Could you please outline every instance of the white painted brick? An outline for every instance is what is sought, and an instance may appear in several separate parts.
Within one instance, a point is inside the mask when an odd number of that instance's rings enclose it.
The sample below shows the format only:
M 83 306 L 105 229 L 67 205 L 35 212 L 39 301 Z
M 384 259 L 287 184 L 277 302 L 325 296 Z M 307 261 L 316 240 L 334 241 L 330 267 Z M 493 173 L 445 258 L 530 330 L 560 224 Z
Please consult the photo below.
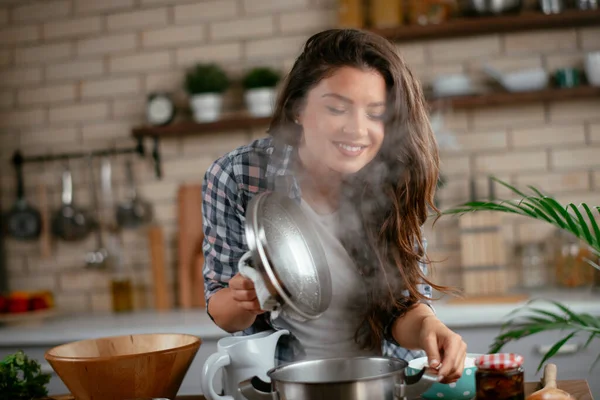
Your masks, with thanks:
M 600 189 L 600 171 L 593 171 L 592 174 L 593 188 L 596 190 Z
M 262 37 L 273 34 L 274 28 L 273 16 L 261 16 L 259 17 L 254 17 L 241 19 L 237 19 L 224 22 L 216 22 L 210 25 L 210 36 L 212 40 L 220 40 L 238 38 L 249 39 L 255 37 Z
M 412 67 L 416 65 L 421 65 L 426 63 L 425 45 L 419 41 L 418 43 L 402 43 L 396 44 L 396 48 L 400 55 L 407 64 Z
M 146 102 L 145 98 L 136 97 L 134 98 L 121 98 L 113 100 L 112 109 L 112 113 L 113 117 L 117 118 L 130 117 L 141 117 L 145 115 L 145 110 Z
M 9 276 L 9 285 L 11 289 L 15 291 L 24 290 L 49 290 L 54 291 L 56 286 L 56 280 L 54 276 L 49 274 L 34 274 L 36 275 L 20 276 Z
M 140 82 L 139 78 L 135 78 L 120 78 L 86 81 L 82 82 L 81 87 L 81 94 L 82 98 L 87 98 L 115 96 L 126 94 L 134 94 L 140 92 Z
M 233 0 L 214 0 L 212 1 L 206 1 L 196 4 L 187 4 L 175 5 L 174 12 L 175 21 L 177 24 L 189 21 L 210 21 L 221 20 L 234 17 L 239 13 L 237 2 Z
M 0 67 L 3 67 L 10 64 L 12 62 L 13 58 L 12 51 L 8 49 L 0 49 Z
M 146 182 L 138 186 L 140 196 L 143 196 L 144 198 L 151 199 L 156 202 L 167 201 L 176 199 L 179 186 L 179 183 L 176 181 L 168 181 L 162 180 L 158 181 L 154 181 Z
M 102 18 L 93 16 L 91 17 L 81 17 L 73 19 L 45 23 L 43 26 L 43 31 L 45 39 L 51 39 L 73 37 L 79 37 L 87 35 L 99 33 L 102 29 Z
M 600 147 L 587 147 L 589 148 L 571 149 L 562 150 L 558 149 L 553 150 L 551 154 L 552 164 L 553 167 L 562 169 L 581 168 L 588 168 L 594 166 L 600 166 L 600 160 L 597 156 L 600 150 Z
M 78 42 L 77 47 L 77 52 L 79 55 L 108 54 L 121 51 L 132 50 L 136 48 L 136 39 L 135 34 L 131 33 L 126 34 L 112 35 L 108 35 L 97 38 L 86 39 Z
M 16 7 L 12 10 L 12 17 L 13 21 L 18 23 L 34 21 L 45 21 L 69 15 L 71 7 L 71 2 L 67 0 L 61 0 L 59 1 L 46 1 L 41 3 L 37 2 Z
M 68 58 L 72 55 L 72 45 L 69 43 L 56 43 L 54 44 L 50 44 L 28 47 L 17 48 L 15 54 L 15 63 L 19 64 L 34 63 L 45 63 Z
M 581 40 L 581 48 L 588 50 L 593 50 L 600 49 L 600 27 L 589 27 L 587 28 L 583 28 L 580 30 Z
M 78 130 L 73 126 L 65 126 L 63 127 L 56 127 L 31 130 L 22 130 L 19 135 L 19 143 L 24 147 L 28 147 L 33 145 L 48 144 L 63 144 L 76 141 L 78 136 Z
M 84 124 L 82 127 L 82 136 L 84 143 L 92 140 L 112 138 L 125 138 L 131 133 L 131 123 L 119 121 L 111 121 L 103 122 L 105 121 L 92 124 Z
M 99 13 L 121 9 L 129 9 L 134 7 L 135 0 L 104 0 L 100 1 L 94 0 L 75 0 L 75 13 Z
M 502 55 L 490 59 L 486 58 L 481 60 L 473 60 L 467 63 L 467 71 L 471 74 L 478 75 L 489 79 L 489 75 L 486 74 L 483 69 L 486 64 L 490 65 L 501 72 L 506 73 L 527 69 L 538 68 L 543 67 L 543 59 L 542 55 L 536 54 L 521 54 L 510 56 Z
M 600 204 L 600 192 L 589 192 L 571 193 L 573 192 L 561 194 L 556 196 L 557 201 L 562 204 L 566 205 L 570 203 L 577 205 L 581 203 L 585 203 L 589 206 L 595 206 Z
M 412 69 L 413 74 L 422 82 L 431 82 L 436 78 L 441 76 L 459 74 L 466 72 L 463 63 L 459 63 L 445 62 L 447 63 L 434 64 L 430 64 L 423 66 L 418 66 Z
M 86 291 L 96 289 L 109 289 L 110 275 L 109 273 L 105 271 L 82 270 L 80 271 L 65 272 L 60 275 L 59 281 L 60 287 L 72 291 Z
M 100 59 L 95 60 L 77 61 L 50 65 L 46 67 L 46 79 L 49 80 L 78 79 L 87 78 L 102 75 L 104 71 L 104 62 Z
M 545 151 L 533 151 L 529 152 L 514 152 L 503 154 L 492 154 L 475 156 L 475 168 L 477 172 L 495 174 L 506 172 L 518 172 L 542 170 L 546 170 L 547 166 L 547 155 Z
M 204 41 L 206 37 L 206 31 L 205 26 L 198 24 L 193 24 L 195 25 L 171 27 L 146 31 L 142 32 L 142 45 L 147 48 L 165 46 L 180 45 L 187 44 L 200 43 Z
M 482 57 L 488 57 L 500 54 L 501 49 L 499 36 L 493 35 L 480 37 L 438 40 L 428 44 L 428 51 L 431 58 L 434 62 L 442 62 L 454 60 L 470 60 Z
M 177 211 L 174 202 L 155 204 L 154 211 L 154 215 L 157 221 L 158 221 L 162 224 L 168 223 L 176 221 L 177 217 Z
M 191 136 L 182 139 L 183 156 L 194 156 L 199 154 L 208 155 L 206 154 L 214 155 L 215 158 L 227 152 L 231 151 L 237 147 L 248 143 L 250 139 L 249 133 L 244 131 L 238 132 L 216 132 L 213 134 L 196 137 Z
M 91 307 L 89 293 L 67 292 L 56 292 L 54 296 L 57 308 L 61 310 L 66 313 L 78 313 L 89 312 Z
M 494 107 L 479 109 L 472 111 L 473 122 L 475 129 L 479 129 L 503 127 L 508 127 L 528 125 L 534 126 L 544 123 L 545 115 L 543 105 L 539 104 L 533 104 L 531 105 L 526 105 L 498 107 Z
M 28 25 L 26 26 L 18 26 L 5 28 L 0 30 L 0 45 L 11 45 L 35 41 L 39 39 L 40 35 L 38 27 L 34 25 Z
M 336 25 L 337 19 L 337 14 L 336 10 L 311 10 L 282 13 L 280 16 L 280 31 L 285 34 L 306 33 L 312 33 L 329 28 Z
M 600 123 L 593 123 L 595 124 L 590 124 L 589 131 L 589 137 L 591 142 L 594 143 L 600 143 Z
M 146 75 L 145 86 L 146 92 L 150 93 L 154 91 L 173 91 L 178 89 L 182 89 L 184 80 L 180 71 L 169 71 L 167 72 L 160 72 L 150 73 Z
M 552 125 L 548 126 L 542 126 L 534 128 L 526 128 L 522 129 L 516 128 L 511 132 L 511 142 L 514 147 L 546 147 L 554 145 L 571 144 L 583 144 L 585 141 L 585 133 L 583 125 L 569 125 L 557 126 Z
M 54 85 L 42 87 L 38 87 L 29 89 L 21 89 L 18 93 L 18 103 L 24 105 L 39 104 L 59 102 L 74 100 L 76 95 L 76 88 L 74 84 L 62 84 L 60 85 Z
M 583 100 L 578 100 L 555 102 L 550 104 L 550 120 L 553 122 L 580 122 L 583 120 L 590 120 L 597 119 L 599 115 L 598 112 L 600 109 L 600 99 L 594 98 L 595 99 Z
M 583 60 L 584 56 L 580 53 L 561 53 L 559 54 L 551 54 L 545 56 L 546 62 L 546 67 L 548 71 L 553 72 L 560 68 L 576 68 L 583 69 Z
M 94 120 L 104 119 L 108 117 L 109 108 L 107 103 L 99 102 L 90 103 L 62 106 L 50 107 L 49 119 L 51 123 L 56 123 L 74 121 L 88 122 Z
M 0 128 L 6 128 L 23 127 L 39 125 L 45 122 L 46 116 L 46 111 L 40 108 L 35 109 L 15 110 L 7 111 L 0 113 Z
M 181 2 L 181 0 L 139 0 L 142 6 L 151 6 L 169 4 L 175 4 L 179 2 Z
M 0 8 L 0 24 L 7 24 L 8 22 L 8 9 L 6 8 Z
M 468 174 L 470 170 L 470 162 L 468 156 L 445 156 L 441 158 L 440 167 L 440 172 L 445 175 L 452 176 L 450 175 L 464 174 Z
M 447 150 L 450 151 L 456 151 L 461 152 L 466 151 L 499 150 L 507 148 L 507 136 L 506 132 L 486 132 L 484 133 L 479 133 L 459 134 L 455 135 L 458 147 L 458 150 Z
M 169 67 L 171 62 L 171 58 L 169 52 L 165 51 L 159 51 L 161 52 L 143 53 L 134 55 L 122 56 L 114 56 L 109 62 L 109 69 L 112 73 L 119 72 L 125 72 L 146 71 Z
M 95 312 L 112 312 L 112 297 L 110 292 L 95 292 L 91 294 L 91 310 Z
M 15 95 L 14 91 L 10 90 L 3 90 L 1 91 L 0 92 L 0 108 L 4 109 L 5 108 L 12 108 L 16 102 L 15 101 Z
M 210 61 L 215 62 L 236 61 L 240 61 L 242 57 L 242 51 L 241 44 L 237 42 L 232 43 L 216 44 L 177 49 L 176 52 L 176 64 L 179 66 L 190 66 L 199 62 L 206 62 Z
M 271 13 L 277 11 L 295 9 L 304 9 L 308 8 L 309 4 L 309 0 L 244 0 L 244 9 L 247 14 L 256 13 Z
M 107 26 L 109 31 L 124 30 L 133 30 L 137 28 L 144 28 L 154 26 L 166 25 L 168 21 L 167 8 L 153 8 L 155 9 L 139 10 L 111 15 L 107 17 Z
M 275 57 L 279 58 L 284 56 L 293 55 L 295 56 L 299 54 L 307 38 L 304 36 L 295 36 L 291 37 L 272 38 L 250 41 L 246 43 L 246 59 L 272 58 Z
M 214 160 L 213 157 L 207 156 L 198 156 L 194 157 L 174 159 L 169 161 L 164 161 L 164 175 L 168 179 L 175 178 L 186 179 L 192 181 L 202 180 L 203 174 Z
M 523 218 L 523 222 L 516 226 L 518 238 L 521 243 L 532 243 L 544 241 L 552 237 L 556 233 L 556 228 L 552 225 L 544 221 L 535 221 L 530 219 L 524 220 Z
M 525 53 L 531 53 L 529 52 L 541 53 L 555 51 L 576 49 L 577 45 L 577 37 L 575 28 L 566 30 L 554 31 L 547 30 L 533 32 L 517 33 L 512 33 L 504 35 L 504 43 L 506 54 Z
M 572 172 L 551 173 L 537 174 L 519 174 L 515 176 L 515 184 L 522 190 L 527 191 L 527 186 L 530 185 L 535 187 L 543 192 L 552 194 L 557 192 L 580 191 L 589 190 L 589 177 L 587 172 L 581 171 L 574 171 Z

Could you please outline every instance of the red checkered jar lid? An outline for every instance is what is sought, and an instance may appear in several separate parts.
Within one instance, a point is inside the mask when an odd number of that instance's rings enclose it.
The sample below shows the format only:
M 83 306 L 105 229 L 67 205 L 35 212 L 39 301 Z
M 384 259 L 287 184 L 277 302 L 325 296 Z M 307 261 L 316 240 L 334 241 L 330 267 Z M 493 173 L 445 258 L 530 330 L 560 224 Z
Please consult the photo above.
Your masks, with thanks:
M 517 354 L 511 353 L 497 353 L 493 354 L 488 354 L 480 356 L 476 359 L 475 364 L 477 368 L 492 370 L 508 370 L 520 367 L 523 363 L 524 359 L 523 356 Z

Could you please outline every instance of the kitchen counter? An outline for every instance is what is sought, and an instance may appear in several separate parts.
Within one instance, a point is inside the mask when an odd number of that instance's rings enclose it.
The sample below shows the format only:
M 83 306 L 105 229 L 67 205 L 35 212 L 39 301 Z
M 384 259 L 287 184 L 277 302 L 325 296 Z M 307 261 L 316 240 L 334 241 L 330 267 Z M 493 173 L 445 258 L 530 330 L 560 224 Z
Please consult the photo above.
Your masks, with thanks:
M 193 310 L 173 310 L 166 312 L 157 312 L 152 310 L 135 312 L 130 314 L 117 314 L 107 313 L 103 314 L 65 315 L 56 315 L 43 320 L 25 324 L 0 326 L 0 346 L 54 345 L 89 338 L 141 333 L 186 333 L 198 336 L 205 340 L 215 340 L 228 334 L 216 326 L 202 308 Z M 500 326 L 506 319 L 507 315 L 517 307 L 525 305 L 526 301 L 512 302 L 496 304 L 449 304 L 444 300 L 434 302 L 435 310 L 439 318 L 452 329 L 488 326 Z M 558 290 L 533 293 L 530 298 L 550 299 L 560 301 L 578 313 L 584 312 L 600 316 L 600 294 L 593 294 L 588 291 Z M 557 310 L 553 306 L 543 301 L 536 306 L 544 309 Z

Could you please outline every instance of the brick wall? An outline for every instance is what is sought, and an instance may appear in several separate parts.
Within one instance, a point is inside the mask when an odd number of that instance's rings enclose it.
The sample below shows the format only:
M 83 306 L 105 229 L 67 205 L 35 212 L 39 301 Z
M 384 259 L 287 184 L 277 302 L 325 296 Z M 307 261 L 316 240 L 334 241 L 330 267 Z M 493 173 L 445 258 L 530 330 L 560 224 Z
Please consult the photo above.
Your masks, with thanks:
M 20 147 L 25 155 L 131 145 L 130 128 L 143 122 L 145 94 L 160 89 L 176 92 L 179 103 L 186 102 L 181 86 L 184 69 L 198 61 L 219 61 L 234 78 L 251 65 L 266 64 L 285 69 L 289 68 L 302 42 L 312 33 L 335 25 L 335 0 L 72 0 L 14 1 L 0 0 L 0 203 L 5 210 L 14 202 L 15 182 L 9 160 L 14 150 Z M 482 195 L 486 187 L 485 176 L 490 172 L 519 185 L 534 183 L 558 195 L 561 200 L 600 203 L 600 163 L 595 155 L 600 148 L 600 99 L 449 112 L 445 123 L 457 136 L 461 149 L 443 152 L 443 171 L 448 178 L 448 186 L 439 194 L 444 206 L 466 199 L 469 175 L 477 176 Z M 443 73 L 466 72 L 483 83 L 482 62 L 491 61 L 499 68 L 581 66 L 584 51 L 600 48 L 600 28 L 486 36 L 406 44 L 398 47 L 424 83 Z M 93 235 L 83 243 L 73 244 L 55 241 L 51 258 L 41 258 L 38 243 L 7 242 L 9 285 L 14 289 L 50 288 L 55 291 L 59 306 L 72 311 L 109 310 L 108 277 L 105 273 L 83 269 L 83 255 L 96 247 Z M 168 245 L 167 258 L 173 283 L 176 258 L 176 194 L 179 183 L 200 181 L 205 168 L 217 156 L 264 133 L 264 129 L 255 129 L 163 141 L 164 179 L 155 180 L 151 163 L 136 160 L 135 171 L 142 195 L 154 202 L 157 220 L 165 228 Z M 124 234 L 125 260 L 135 269 L 138 307 L 151 305 L 149 259 L 144 231 L 129 231 Z M 428 234 L 435 259 L 448 258 L 436 270 L 450 271 L 460 263 L 456 221 L 443 220 Z M 50 185 L 52 209 L 59 207 L 60 163 L 25 166 L 27 198 L 36 205 L 36 183 L 42 179 Z M 538 239 L 548 229 L 526 221 L 510 219 L 504 229 L 509 243 Z M 74 160 L 75 201 L 82 206 L 91 207 L 85 164 Z M 113 159 L 116 199 L 124 193 L 123 157 Z M 227 112 L 243 107 L 240 90 L 233 88 L 224 103 Z M 456 274 L 438 275 L 448 284 L 456 283 Z

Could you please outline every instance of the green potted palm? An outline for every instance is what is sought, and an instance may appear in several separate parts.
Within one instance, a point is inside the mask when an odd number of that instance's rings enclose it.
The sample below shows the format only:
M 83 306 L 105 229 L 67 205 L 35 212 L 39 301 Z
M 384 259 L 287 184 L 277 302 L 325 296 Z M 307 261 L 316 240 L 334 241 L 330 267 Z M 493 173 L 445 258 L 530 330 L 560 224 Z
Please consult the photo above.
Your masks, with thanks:
M 246 106 L 251 115 L 257 117 L 267 117 L 272 115 L 274 107 L 276 94 L 276 87 L 280 80 L 281 76 L 279 72 L 269 67 L 255 67 L 247 72 L 243 78 L 242 83 Z
M 463 215 L 467 213 L 481 211 L 493 211 L 522 216 L 551 224 L 560 230 L 576 237 L 588 246 L 594 259 L 586 259 L 590 266 L 600 271 L 600 267 L 596 261 L 600 255 L 600 228 L 594 217 L 594 211 L 600 216 L 600 206 L 591 207 L 584 203 L 577 206 L 572 203 L 565 205 L 560 204 L 556 199 L 543 193 L 537 188 L 529 186 L 531 193 L 528 194 L 496 178 L 491 178 L 508 189 L 519 198 L 514 200 L 473 201 L 442 211 L 441 215 Z M 546 331 L 555 330 L 564 332 L 564 337 L 553 345 L 544 355 L 538 366 L 538 372 L 545 362 L 554 356 L 570 339 L 579 334 L 587 336 L 586 348 L 594 338 L 600 338 L 600 316 L 583 313 L 576 313 L 560 302 L 543 299 L 535 299 L 513 311 L 490 347 L 490 353 L 499 352 L 507 343 Z M 552 311 L 534 306 L 540 302 L 550 303 Z M 594 368 L 600 358 L 600 353 L 590 368 Z
M 223 93 L 230 87 L 230 80 L 224 70 L 218 65 L 214 63 L 198 63 L 186 72 L 184 87 L 190 98 L 190 105 L 192 109 L 194 118 L 198 122 L 209 122 L 217 120 L 221 113 Z

